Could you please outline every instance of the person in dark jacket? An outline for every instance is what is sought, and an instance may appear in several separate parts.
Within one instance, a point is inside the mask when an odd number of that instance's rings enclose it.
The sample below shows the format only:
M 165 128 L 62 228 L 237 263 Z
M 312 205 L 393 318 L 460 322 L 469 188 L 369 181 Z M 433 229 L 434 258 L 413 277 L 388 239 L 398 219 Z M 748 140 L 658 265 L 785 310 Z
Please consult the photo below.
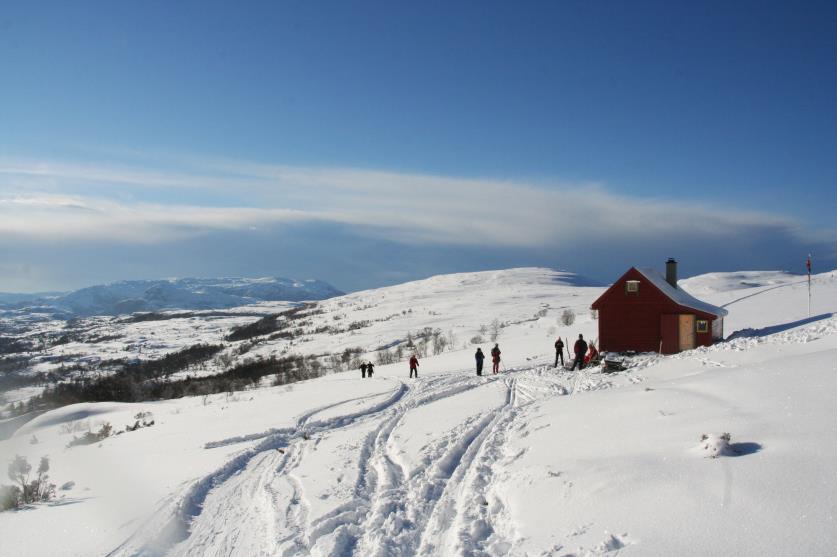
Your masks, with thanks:
M 367 370 L 367 365 L 364 361 L 360 366 L 360 369 L 362 374 L 362 378 L 366 378 Z
M 499 373 L 500 359 L 501 352 L 498 344 L 495 344 L 491 351 L 492 360 L 493 364 L 493 373 L 495 374 Z
M 373 362 L 368 362 L 367 365 L 367 375 L 370 379 L 371 378 L 373 377 L 374 367 L 372 363 Z
M 584 340 L 582 334 L 579 334 L 579 338 L 574 345 L 574 349 L 575 359 L 571 371 L 574 370 L 578 365 L 578 369 L 584 369 L 584 358 L 588 348 L 587 344 Z
M 483 363 L 485 356 L 481 349 L 482 348 L 478 348 L 475 354 L 476 366 L 476 372 L 478 376 L 482 376 Z
M 419 365 L 418 360 L 415 354 L 411 356 L 409 361 L 410 373 L 410 379 L 415 375 L 416 379 L 418 376 L 418 371 L 417 369 Z
M 564 344 L 561 338 L 558 337 L 554 345 L 556 353 L 554 368 L 558 366 L 559 359 L 563 368 L 564 362 L 563 354 Z

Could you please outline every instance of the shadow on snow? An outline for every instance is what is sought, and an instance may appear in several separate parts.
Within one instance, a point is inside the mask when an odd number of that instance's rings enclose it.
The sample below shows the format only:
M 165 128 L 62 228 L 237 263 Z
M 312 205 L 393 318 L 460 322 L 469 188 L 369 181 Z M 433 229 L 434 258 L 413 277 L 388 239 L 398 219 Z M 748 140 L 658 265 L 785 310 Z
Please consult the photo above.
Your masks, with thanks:
M 736 331 L 727 337 L 726 341 L 730 341 L 739 338 L 743 338 L 762 337 L 778 333 L 815 322 L 833 317 L 834 313 L 826 313 L 787 323 L 765 327 L 759 329 L 747 328 Z

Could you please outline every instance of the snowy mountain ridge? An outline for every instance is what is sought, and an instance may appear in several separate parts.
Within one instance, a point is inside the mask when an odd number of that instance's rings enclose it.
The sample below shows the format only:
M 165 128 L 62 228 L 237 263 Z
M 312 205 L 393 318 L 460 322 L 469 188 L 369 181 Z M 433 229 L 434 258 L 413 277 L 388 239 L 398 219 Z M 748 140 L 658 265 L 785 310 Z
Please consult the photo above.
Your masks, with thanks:
M 127 280 L 83 288 L 72 292 L 46 297 L 13 300 L 5 303 L 6 307 L 20 309 L 37 306 L 41 312 L 51 310 L 76 316 L 105 315 L 116 315 L 144 311 L 154 311 L 170 309 L 200 310 L 230 308 L 265 301 L 293 301 L 320 300 L 343 294 L 328 283 L 317 280 L 300 281 L 279 277 L 247 278 L 233 277 L 229 278 L 186 278 L 155 280 Z

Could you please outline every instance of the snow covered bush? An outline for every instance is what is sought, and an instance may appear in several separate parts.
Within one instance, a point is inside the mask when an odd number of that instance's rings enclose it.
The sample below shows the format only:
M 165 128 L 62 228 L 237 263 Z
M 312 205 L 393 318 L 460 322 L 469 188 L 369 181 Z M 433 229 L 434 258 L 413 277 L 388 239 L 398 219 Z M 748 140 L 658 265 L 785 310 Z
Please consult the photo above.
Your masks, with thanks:
M 434 336 L 433 341 L 433 355 L 439 355 L 444 351 L 447 346 L 448 342 L 446 337 L 442 336 Z
M 152 427 L 155 423 L 152 412 L 139 412 L 134 416 L 135 420 L 133 426 L 129 425 L 125 427 L 125 432 L 132 432 L 137 430 L 143 427 Z
M 476 335 L 470 339 L 470 343 L 476 345 L 481 344 L 484 342 L 484 338 L 480 335 Z
M 16 485 L 10 486 L 0 486 L 0 510 L 5 510 L 11 508 L 17 508 L 25 504 L 49 500 L 55 495 L 55 485 L 49 482 L 49 459 L 45 456 L 41 458 L 35 479 L 30 482 L 29 478 L 32 468 L 25 457 L 16 455 L 7 468 L 8 476 Z
M 571 309 L 566 309 L 562 312 L 561 319 L 561 323 L 566 326 L 570 326 L 574 323 L 575 319 L 575 312 Z
M 446 336 L 447 344 L 448 345 L 450 350 L 454 350 L 457 342 L 457 336 L 453 330 L 449 330 Z
M 700 449 L 706 458 L 716 458 L 720 456 L 727 456 L 735 454 L 730 445 L 731 435 L 728 433 L 720 434 L 702 434 L 700 438 Z
M 376 357 L 378 365 L 385 365 L 393 363 L 395 361 L 393 353 L 388 349 L 385 348 L 377 353 Z
M 503 324 L 499 320 L 495 318 L 491 323 L 489 329 L 489 333 L 490 333 L 489 337 L 492 342 L 496 342 L 500 335 Z
M 69 448 L 74 446 L 94 444 L 108 437 L 112 434 L 112 424 L 105 422 L 101 427 L 99 431 L 95 433 L 89 431 L 80 437 L 75 437 L 68 443 L 67 447 Z
M 4 511 L 13 508 L 17 507 L 20 496 L 20 489 L 14 486 L 0 485 L 0 511 Z

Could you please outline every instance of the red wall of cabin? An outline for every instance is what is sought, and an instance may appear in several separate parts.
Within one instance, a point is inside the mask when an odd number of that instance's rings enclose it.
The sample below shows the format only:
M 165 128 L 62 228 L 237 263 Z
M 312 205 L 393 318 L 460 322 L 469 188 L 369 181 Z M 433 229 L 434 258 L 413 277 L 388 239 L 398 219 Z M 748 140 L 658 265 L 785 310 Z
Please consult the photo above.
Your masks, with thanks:
M 681 307 L 661 292 L 647 279 L 635 269 L 629 269 L 593 306 L 598 310 L 599 340 L 598 348 L 602 351 L 651 351 L 656 352 L 661 350 L 661 314 L 695 314 L 697 319 L 706 319 L 705 315 L 690 309 Z M 712 344 L 711 319 L 708 333 L 696 333 L 696 346 L 706 346 Z M 635 294 L 625 292 L 625 283 L 629 280 L 640 280 L 639 292 Z

